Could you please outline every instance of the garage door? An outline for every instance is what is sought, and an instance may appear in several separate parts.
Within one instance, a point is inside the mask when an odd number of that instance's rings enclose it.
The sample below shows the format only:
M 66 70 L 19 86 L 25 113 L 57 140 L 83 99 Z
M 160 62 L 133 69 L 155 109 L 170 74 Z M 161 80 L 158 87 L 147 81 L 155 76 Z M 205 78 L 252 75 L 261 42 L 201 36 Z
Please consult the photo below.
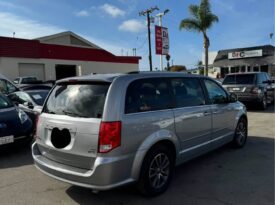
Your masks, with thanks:
M 19 73 L 20 77 L 27 76 L 34 76 L 38 78 L 38 80 L 40 80 L 44 81 L 45 79 L 45 75 L 44 64 L 25 63 L 19 63 Z

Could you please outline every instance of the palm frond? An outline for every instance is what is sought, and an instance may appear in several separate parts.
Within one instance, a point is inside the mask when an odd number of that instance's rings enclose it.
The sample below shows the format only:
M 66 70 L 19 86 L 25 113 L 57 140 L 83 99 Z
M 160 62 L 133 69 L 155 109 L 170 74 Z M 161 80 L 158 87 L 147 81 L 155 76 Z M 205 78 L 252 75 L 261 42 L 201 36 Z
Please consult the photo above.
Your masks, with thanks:
M 208 14 L 212 14 L 211 13 L 210 5 L 208 0 L 201 0 L 201 2 L 199 8 L 198 15 L 199 13 L 199 18 L 201 21 L 205 21 L 204 20 Z
M 211 13 L 211 6 L 209 2 L 209 0 L 201 0 L 200 6 L 199 7 L 201 12 L 206 13 Z
M 187 19 L 183 19 L 180 24 L 179 29 L 181 30 L 185 29 L 187 30 L 191 30 L 199 32 L 201 32 L 201 26 L 199 21 L 195 19 L 189 18 L 185 18 Z
M 209 0 L 201 0 L 201 1 L 200 5 L 195 5 L 191 4 L 189 7 L 189 11 L 191 16 L 190 18 L 183 19 L 180 24 L 180 30 L 184 29 L 187 30 L 191 30 L 200 32 L 204 32 L 211 27 L 214 23 L 219 21 L 219 19 L 216 15 L 211 12 L 211 6 L 209 2 Z
M 191 4 L 189 7 L 189 12 L 191 15 L 192 16 L 197 19 L 199 19 L 199 7 L 200 6 Z
M 207 14 L 203 20 L 202 25 L 202 26 L 205 30 L 211 28 L 213 24 L 219 21 L 219 18 L 215 15 L 211 13 Z

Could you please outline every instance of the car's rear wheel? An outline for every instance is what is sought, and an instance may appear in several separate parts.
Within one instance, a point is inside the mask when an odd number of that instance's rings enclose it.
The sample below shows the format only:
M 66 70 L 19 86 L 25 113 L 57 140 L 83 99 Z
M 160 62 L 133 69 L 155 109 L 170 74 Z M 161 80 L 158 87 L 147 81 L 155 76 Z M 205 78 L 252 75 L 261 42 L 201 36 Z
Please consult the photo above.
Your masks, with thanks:
M 241 118 L 238 123 L 235 130 L 234 138 L 232 142 L 233 146 L 236 148 L 242 148 L 245 144 L 247 139 L 248 131 L 247 120 L 245 118 Z
M 173 155 L 169 149 L 164 145 L 159 144 L 153 147 L 147 154 L 142 165 L 140 177 L 138 183 L 138 188 L 141 193 L 147 196 L 155 196 L 160 194 L 166 191 L 172 178 L 174 169 L 174 160 Z

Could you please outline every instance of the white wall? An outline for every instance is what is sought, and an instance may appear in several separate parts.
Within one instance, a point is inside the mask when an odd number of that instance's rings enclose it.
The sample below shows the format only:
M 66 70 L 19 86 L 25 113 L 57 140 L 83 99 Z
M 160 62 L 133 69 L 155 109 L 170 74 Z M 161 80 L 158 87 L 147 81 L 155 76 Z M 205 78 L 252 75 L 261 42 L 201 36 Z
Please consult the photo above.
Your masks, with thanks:
M 133 71 L 138 71 L 138 64 L 118 63 L 97 62 L 79 61 L 60 60 L 50 59 L 41 59 L 19 58 L 14 58 L 0 57 L 0 73 L 12 80 L 19 76 L 19 63 L 37 63 L 45 65 L 45 80 L 55 80 L 56 76 L 55 75 L 55 66 L 56 64 L 81 66 L 82 70 L 82 75 L 85 75 L 93 73 L 125 73 Z M 33 75 L 35 76 L 35 72 Z M 77 71 L 78 73 L 78 68 Z
M 216 51 L 212 51 L 214 52 L 209 52 L 208 55 L 208 65 L 213 65 L 214 61 L 217 56 L 218 52 Z M 202 53 L 202 62 L 204 66 L 205 64 L 205 55 L 206 54 Z

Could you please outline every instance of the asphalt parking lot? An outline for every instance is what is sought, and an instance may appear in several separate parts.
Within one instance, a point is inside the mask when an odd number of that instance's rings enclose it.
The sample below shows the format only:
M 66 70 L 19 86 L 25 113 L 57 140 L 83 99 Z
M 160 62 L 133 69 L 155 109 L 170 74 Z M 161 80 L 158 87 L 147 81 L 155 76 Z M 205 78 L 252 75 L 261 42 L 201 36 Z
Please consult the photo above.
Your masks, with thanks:
M 93 194 L 90 190 L 69 185 L 55 180 L 44 175 L 34 167 L 29 147 L 12 146 L 4 148 L 0 147 L 0 205 L 25 204 L 64 204 L 68 205 L 75 204 L 110 204 L 114 205 L 137 204 L 175 204 L 194 205 L 198 204 L 223 205 L 274 205 L 274 147 L 275 121 L 274 106 L 269 106 L 267 111 L 250 110 L 248 114 L 249 120 L 249 137 L 246 146 L 242 149 L 233 149 L 229 146 L 225 146 L 208 154 L 198 158 L 178 167 L 176 170 L 175 176 L 168 191 L 164 194 L 158 197 L 152 198 L 146 198 L 140 195 L 135 190 L 133 186 L 124 187 L 114 190 Z

